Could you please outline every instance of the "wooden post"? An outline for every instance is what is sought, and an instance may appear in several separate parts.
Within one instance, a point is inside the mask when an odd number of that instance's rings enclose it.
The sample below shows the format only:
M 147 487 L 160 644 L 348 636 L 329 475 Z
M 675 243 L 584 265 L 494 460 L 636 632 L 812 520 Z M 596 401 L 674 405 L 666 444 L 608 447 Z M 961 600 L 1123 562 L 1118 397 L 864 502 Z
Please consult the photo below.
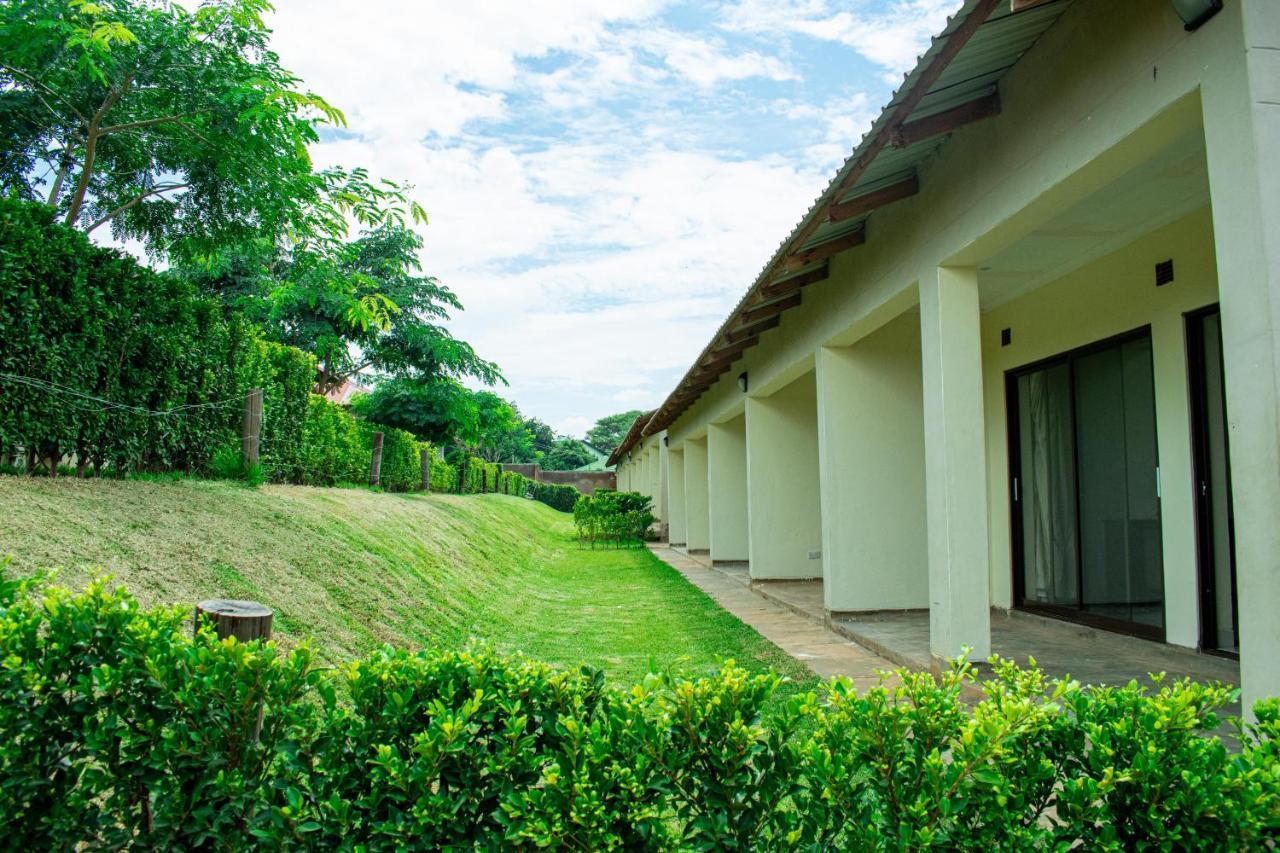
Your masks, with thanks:
M 420 453 L 421 481 L 421 490 L 425 492 L 430 492 L 430 473 L 431 461 L 429 448 L 421 448 Z
M 212 599 L 199 602 L 196 607 L 195 630 L 205 623 L 212 624 L 219 639 L 233 637 L 243 642 L 270 639 L 272 633 L 273 611 L 264 605 L 253 601 Z
M 262 391 L 259 387 L 250 390 L 246 396 L 242 426 L 242 462 L 246 473 L 259 462 L 260 438 L 262 422 Z
M 465 493 L 467 458 L 463 457 L 459 464 L 458 481 L 457 490 L 459 494 Z
M 378 431 L 373 434 L 371 467 L 370 472 L 370 486 L 378 486 L 380 482 L 380 471 L 384 437 L 383 431 Z

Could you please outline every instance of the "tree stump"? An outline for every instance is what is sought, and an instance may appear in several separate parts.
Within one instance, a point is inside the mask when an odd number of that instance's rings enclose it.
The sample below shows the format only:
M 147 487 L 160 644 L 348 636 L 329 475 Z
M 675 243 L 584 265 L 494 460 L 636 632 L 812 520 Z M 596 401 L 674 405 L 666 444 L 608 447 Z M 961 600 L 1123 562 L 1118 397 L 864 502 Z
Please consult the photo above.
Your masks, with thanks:
M 195 630 L 205 623 L 212 624 L 219 639 L 233 637 L 242 642 L 270 639 L 272 631 L 273 611 L 264 605 L 252 601 L 215 599 L 200 602 L 196 607 Z

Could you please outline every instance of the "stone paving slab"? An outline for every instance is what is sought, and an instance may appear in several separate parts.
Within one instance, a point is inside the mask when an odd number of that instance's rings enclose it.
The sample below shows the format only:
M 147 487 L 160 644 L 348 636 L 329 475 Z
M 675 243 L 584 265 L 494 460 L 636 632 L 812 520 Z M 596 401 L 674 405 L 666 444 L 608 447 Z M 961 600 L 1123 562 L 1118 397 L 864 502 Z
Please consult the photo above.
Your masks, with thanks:
M 705 559 L 683 553 L 662 545 L 650 546 L 653 553 L 713 599 L 721 606 L 802 663 L 820 677 L 847 676 L 860 692 L 879 683 L 879 671 L 895 669 L 892 663 L 817 623 L 753 592 L 745 572 L 712 568 Z

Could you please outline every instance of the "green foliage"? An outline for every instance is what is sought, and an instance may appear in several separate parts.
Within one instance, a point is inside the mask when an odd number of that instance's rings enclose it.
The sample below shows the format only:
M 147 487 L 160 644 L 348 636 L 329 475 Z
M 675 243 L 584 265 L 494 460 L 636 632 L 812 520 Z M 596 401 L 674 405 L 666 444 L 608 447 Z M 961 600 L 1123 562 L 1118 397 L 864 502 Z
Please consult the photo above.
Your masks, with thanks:
M 142 610 L 128 594 L 96 582 L 80 594 L 11 581 L 0 585 L 0 829 L 15 847 L 240 848 L 248 837 L 270 848 L 333 849 L 564 847 L 587 849 L 903 850 L 908 849 L 1270 849 L 1280 837 L 1280 701 L 1260 702 L 1234 756 L 1209 732 L 1219 723 L 1214 711 L 1233 697 L 1225 688 L 1181 682 L 1157 687 L 1085 688 L 998 660 L 984 682 L 961 662 L 939 677 L 907 671 L 859 695 L 845 678 L 771 708 L 784 679 L 747 673 L 730 661 L 703 679 L 654 672 L 628 691 L 610 687 L 597 670 L 565 671 L 487 651 L 380 651 L 353 663 L 320 672 L 305 645 L 286 654 L 271 644 L 218 642 L 206 630 L 193 637 L 181 609 Z M 967 704 L 964 693 L 978 689 L 984 698 Z
M 528 487 L 532 495 L 533 499 L 562 512 L 572 512 L 577 501 L 582 497 L 582 493 L 574 486 L 544 483 L 533 481 L 528 481 Z
M 654 520 L 651 499 L 639 493 L 597 489 L 593 495 L 584 495 L 578 499 L 573 508 L 574 520 L 580 541 L 589 542 L 593 548 L 599 543 L 611 543 L 617 547 L 627 544 L 641 544 L 645 539 L 645 535 Z
M 570 438 L 564 438 L 557 441 L 552 448 L 543 458 L 541 463 L 543 470 L 558 471 L 567 471 L 574 470 L 589 464 L 598 457 L 583 442 Z
M 91 245 L 85 235 L 53 222 L 50 207 L 0 197 L 0 374 L 0 385 L 6 404 L 0 408 L 0 447 L 23 446 L 51 472 L 62 455 L 75 453 L 82 465 L 99 469 L 197 472 L 206 470 L 214 450 L 239 443 L 244 396 L 251 387 L 265 388 L 262 462 L 269 477 L 291 477 L 313 364 L 299 351 L 262 341 L 253 328 L 234 317 L 226 319 L 215 301 L 199 295 L 181 277 L 154 273 L 124 254 Z
M 344 408 L 317 395 L 311 395 L 308 414 L 303 430 L 301 476 L 293 482 L 326 486 L 342 483 L 367 483 L 370 476 L 374 432 L 383 432 L 383 444 L 380 474 L 380 487 L 388 491 L 413 491 L 421 489 L 421 463 L 420 450 L 431 446 L 419 441 L 410 433 L 359 419 Z M 433 457 L 431 476 L 434 489 L 438 471 L 435 456 L 438 452 L 432 449 Z
M 499 490 L 502 494 L 519 497 L 525 497 L 531 481 L 518 472 L 505 471 L 500 473 Z
M 637 418 L 645 413 L 640 410 L 633 410 L 607 416 L 598 419 L 593 427 L 588 430 L 585 436 L 587 442 L 599 450 L 607 454 L 612 452 L 622 441 Z
M 319 371 L 317 383 L 321 391 L 331 391 L 361 370 L 373 369 L 384 375 L 420 384 L 472 376 L 488 384 L 503 381 L 497 366 L 478 357 L 468 344 L 453 338 L 442 322 L 461 305 L 452 291 L 433 277 L 421 275 L 418 257 L 423 244 L 419 234 L 403 222 L 391 221 L 370 229 L 351 240 L 302 241 L 283 247 L 262 239 L 225 251 L 202 263 L 189 265 L 182 272 L 264 329 L 268 337 L 315 355 Z
M 192 12 L 175 2 L 127 0 L 26 0 L 0 5 L 0 139 L 0 194 L 47 201 L 65 223 L 89 231 L 108 225 L 116 238 L 141 240 L 154 253 L 200 254 L 262 234 L 307 233 L 318 220 L 307 211 L 338 178 L 329 173 L 313 174 L 306 146 L 318 140 L 316 127 L 323 122 L 342 124 L 343 115 L 317 95 L 298 88 L 298 79 L 278 63 L 262 16 L 270 7 L 262 0 L 211 0 Z

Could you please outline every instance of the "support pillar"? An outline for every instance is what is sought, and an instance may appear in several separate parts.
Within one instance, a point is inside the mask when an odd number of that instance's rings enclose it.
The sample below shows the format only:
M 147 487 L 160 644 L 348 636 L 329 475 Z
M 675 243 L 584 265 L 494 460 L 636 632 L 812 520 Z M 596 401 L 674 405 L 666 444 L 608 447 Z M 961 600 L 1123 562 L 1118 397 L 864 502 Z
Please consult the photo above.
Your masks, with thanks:
M 923 412 L 919 321 L 913 314 L 903 314 L 850 347 L 820 348 L 817 354 L 817 389 L 825 578 L 824 593 L 827 610 L 837 612 L 928 609 L 929 605 L 929 563 L 927 542 Z
M 1231 28 L 1235 48 L 1206 70 L 1201 90 L 1220 297 L 1234 523 L 1242 698 L 1246 714 L 1257 699 L 1280 694 L 1280 555 L 1280 527 L 1274 522 L 1280 502 L 1280 301 L 1280 133 L 1280 5 L 1270 0 L 1243 0 L 1227 5 L 1213 25 Z
M 668 448 L 668 492 L 667 505 L 669 517 L 668 539 L 671 546 L 687 546 L 687 512 L 685 498 L 685 467 L 683 449 Z
M 752 579 L 810 579 L 823 577 L 822 528 L 820 498 L 815 376 L 811 372 L 770 396 L 746 399 L 746 432 L 749 560 Z
M 933 275 L 923 275 L 920 284 L 920 307 L 931 653 L 938 659 L 954 658 L 968 649 L 971 659 L 980 660 L 990 656 L 990 615 L 987 498 L 978 280 L 976 268 L 939 267 Z
M 684 468 L 686 515 L 686 546 L 691 553 L 708 553 L 710 545 L 709 524 L 708 475 L 708 440 L 704 438 L 686 440 L 684 447 Z
M 745 417 L 739 416 L 724 423 L 709 425 L 707 441 L 708 449 L 708 476 L 710 551 L 712 561 L 729 562 L 746 562 L 749 558 L 747 504 Z

